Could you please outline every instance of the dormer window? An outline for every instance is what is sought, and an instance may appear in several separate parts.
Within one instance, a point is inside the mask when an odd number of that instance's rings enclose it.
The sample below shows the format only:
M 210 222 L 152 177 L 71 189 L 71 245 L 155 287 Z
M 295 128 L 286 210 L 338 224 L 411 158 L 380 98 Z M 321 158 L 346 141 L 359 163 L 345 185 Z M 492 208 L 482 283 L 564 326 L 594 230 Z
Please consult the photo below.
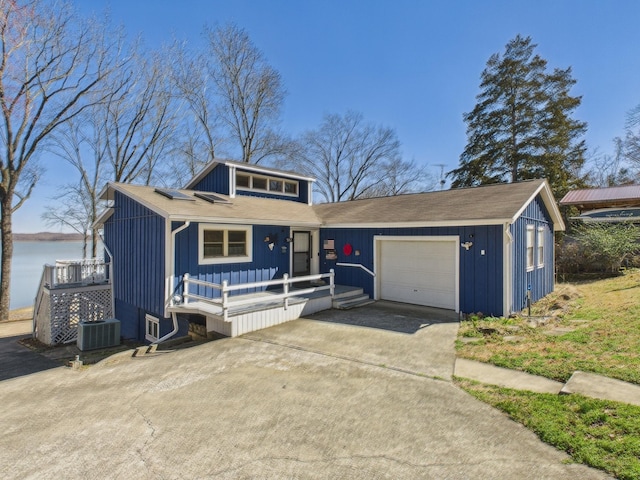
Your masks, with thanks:
M 280 195 L 297 196 L 299 189 L 298 181 L 285 179 L 257 174 L 241 172 L 237 172 L 236 177 L 236 187 L 238 190 L 251 191 L 258 191 L 267 192 Z

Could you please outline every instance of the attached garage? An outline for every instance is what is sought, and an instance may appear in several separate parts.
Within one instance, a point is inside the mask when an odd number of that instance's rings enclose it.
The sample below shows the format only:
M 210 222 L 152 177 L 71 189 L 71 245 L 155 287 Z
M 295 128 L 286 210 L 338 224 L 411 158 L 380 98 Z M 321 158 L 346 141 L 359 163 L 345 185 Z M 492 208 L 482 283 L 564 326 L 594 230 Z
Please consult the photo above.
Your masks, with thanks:
M 457 236 L 433 236 L 393 237 L 383 236 L 374 238 L 376 250 L 377 293 L 375 298 L 380 299 L 459 311 L 458 275 L 459 269 L 459 240 Z

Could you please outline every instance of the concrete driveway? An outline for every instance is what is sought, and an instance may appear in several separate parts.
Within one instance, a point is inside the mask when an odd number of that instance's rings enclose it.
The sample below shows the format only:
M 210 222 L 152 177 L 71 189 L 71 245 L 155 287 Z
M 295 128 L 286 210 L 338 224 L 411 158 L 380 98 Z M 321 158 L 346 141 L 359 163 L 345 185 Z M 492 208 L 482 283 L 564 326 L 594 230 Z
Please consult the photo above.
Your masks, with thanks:
M 265 478 L 436 479 L 490 479 L 499 478 L 592 479 L 609 478 L 596 470 L 566 463 L 567 456 L 540 442 L 532 433 L 485 404 L 480 403 L 447 381 L 452 371 L 454 322 L 416 313 L 416 309 L 381 303 L 349 312 L 328 312 L 240 338 L 226 339 L 152 357 L 132 358 L 121 355 L 85 370 L 56 369 L 0 382 L 0 426 L 0 478 L 127 478 L 210 478 L 233 479 Z M 416 327 L 413 332 L 379 328 L 383 324 L 370 321 L 364 327 L 356 324 L 380 315 Z M 439 365 L 430 365 L 429 356 Z

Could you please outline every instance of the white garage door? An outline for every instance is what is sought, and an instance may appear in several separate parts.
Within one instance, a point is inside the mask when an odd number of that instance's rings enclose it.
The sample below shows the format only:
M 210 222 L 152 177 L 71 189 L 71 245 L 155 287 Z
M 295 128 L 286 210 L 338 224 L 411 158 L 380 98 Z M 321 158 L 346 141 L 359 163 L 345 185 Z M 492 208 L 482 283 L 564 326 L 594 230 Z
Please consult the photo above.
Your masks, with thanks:
M 457 263 L 456 265 L 457 241 L 448 240 L 444 241 L 434 240 L 423 241 L 381 240 L 379 244 L 380 267 L 377 271 L 379 277 L 380 299 L 456 310 Z

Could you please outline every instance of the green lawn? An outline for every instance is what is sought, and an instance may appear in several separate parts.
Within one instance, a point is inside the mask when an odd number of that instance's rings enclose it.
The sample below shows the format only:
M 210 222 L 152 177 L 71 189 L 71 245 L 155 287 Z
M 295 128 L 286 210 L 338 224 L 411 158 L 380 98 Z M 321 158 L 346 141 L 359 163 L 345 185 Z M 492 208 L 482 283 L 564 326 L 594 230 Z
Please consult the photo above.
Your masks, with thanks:
M 592 399 L 579 395 L 564 395 L 538 394 L 484 385 L 464 380 L 459 380 L 459 385 L 477 398 L 502 410 L 512 418 L 533 431 L 545 442 L 567 452 L 576 461 L 605 471 L 623 480 L 640 480 L 640 407 L 615 402 Z
M 556 292 L 532 307 L 532 318 L 472 318 L 461 323 L 457 345 L 458 356 L 543 376 L 565 382 L 575 370 L 597 373 L 640 385 L 640 271 L 634 270 L 615 278 L 579 283 L 556 285 Z M 586 398 L 579 395 L 563 396 L 516 391 L 460 380 L 460 386 L 476 397 L 500 409 L 538 434 L 542 440 L 569 453 L 574 460 L 606 471 L 622 479 L 640 479 L 640 407 Z M 532 326 L 535 320 L 547 319 L 543 325 Z
M 527 317 L 504 319 L 487 318 L 461 322 L 459 337 L 477 337 L 482 339 L 476 343 L 457 342 L 457 353 L 459 357 L 491 363 L 507 368 L 515 369 L 565 382 L 575 370 L 587 371 L 634 383 L 640 384 L 640 271 L 634 270 L 620 277 L 582 283 L 556 285 L 556 292 L 532 307 L 532 317 L 551 316 L 546 325 L 534 328 L 529 326 Z

